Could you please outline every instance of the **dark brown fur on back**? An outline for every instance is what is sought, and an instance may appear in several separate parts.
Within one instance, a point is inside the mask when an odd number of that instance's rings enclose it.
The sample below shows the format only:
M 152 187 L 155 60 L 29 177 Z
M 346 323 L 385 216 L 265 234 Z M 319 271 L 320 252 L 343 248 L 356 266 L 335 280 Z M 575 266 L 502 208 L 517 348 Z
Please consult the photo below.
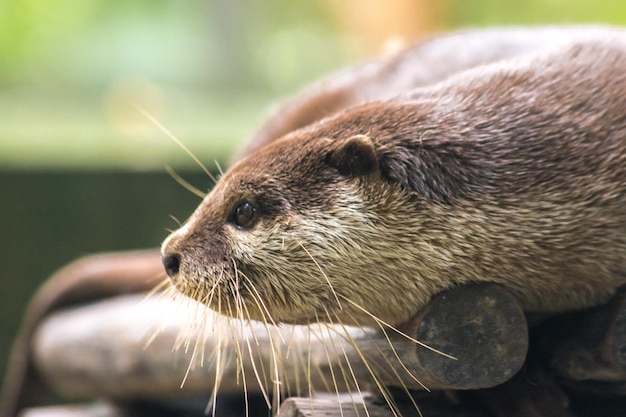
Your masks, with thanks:
M 335 118 L 310 128 L 307 136 L 339 138 L 360 134 L 369 135 L 376 144 L 382 171 L 388 179 L 416 192 L 420 196 L 440 202 L 449 202 L 460 198 L 480 201 L 486 196 L 512 200 L 516 204 L 523 195 L 539 192 L 546 198 L 566 204 L 572 200 L 573 195 L 563 195 L 562 191 L 575 192 L 592 206 L 605 198 L 607 192 L 618 200 L 625 193 L 626 139 L 626 50 L 623 45 L 593 43 L 573 46 L 564 53 L 553 54 L 547 58 L 532 59 L 521 67 L 516 62 L 497 64 L 466 73 L 431 88 L 420 89 L 389 101 L 369 103 L 349 110 Z M 588 187 L 575 187 L 584 184 Z

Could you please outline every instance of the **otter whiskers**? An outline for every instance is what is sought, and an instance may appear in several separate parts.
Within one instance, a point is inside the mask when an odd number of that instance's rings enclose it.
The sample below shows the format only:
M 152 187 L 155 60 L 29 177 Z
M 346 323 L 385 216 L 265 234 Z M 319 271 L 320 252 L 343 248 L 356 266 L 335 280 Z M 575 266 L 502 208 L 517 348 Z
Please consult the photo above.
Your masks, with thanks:
M 419 407 L 400 373 L 404 372 L 423 389 L 427 389 L 402 361 L 389 336 L 390 331 L 397 333 L 414 343 L 448 357 L 453 358 L 416 340 L 373 314 L 357 302 L 335 290 L 332 279 L 302 241 L 290 235 L 291 248 L 300 248 L 303 255 L 313 263 L 320 280 L 329 288 L 329 295 L 337 304 L 331 308 L 323 306 L 323 316 L 315 314 L 314 321 L 328 324 L 309 325 L 304 349 L 301 345 L 302 337 L 294 337 L 297 327 L 291 327 L 290 337 L 285 337 L 284 329 L 289 327 L 279 325 L 271 313 L 278 307 L 272 299 L 263 296 L 254 281 L 240 269 L 234 257 L 229 260 L 230 268 L 222 267 L 218 272 L 201 279 L 173 281 L 192 304 L 193 318 L 181 331 L 174 346 L 175 350 L 183 348 L 190 358 L 181 386 L 185 383 L 191 371 L 198 363 L 204 368 L 206 349 L 203 344 L 212 343 L 213 347 L 209 364 L 215 379 L 207 410 L 215 413 L 218 395 L 229 362 L 234 361 L 237 385 L 242 387 L 247 417 L 250 411 L 250 392 L 259 392 L 268 407 L 278 414 L 281 401 L 286 395 L 307 392 L 312 399 L 317 390 L 335 393 L 343 416 L 341 391 L 345 389 L 352 401 L 355 414 L 364 413 L 369 417 L 370 413 L 364 401 L 368 381 L 362 381 L 363 371 L 355 369 L 355 361 L 370 375 L 367 379 L 380 394 L 395 417 L 400 417 L 400 411 L 391 392 L 377 373 L 377 366 L 372 360 L 372 352 L 363 352 L 359 344 L 372 342 L 375 357 L 387 365 L 397 380 L 397 386 L 407 394 L 415 410 L 421 415 Z M 390 357 L 378 346 L 370 333 L 363 331 L 356 340 L 353 329 L 345 325 L 344 321 L 357 322 L 356 314 L 363 314 L 371 318 L 389 346 Z M 312 339 L 317 341 L 327 364 L 326 370 L 319 367 L 323 361 L 313 359 Z M 206 309 L 210 306 L 218 314 L 225 314 L 229 317 L 211 316 Z M 262 332 L 266 348 L 261 347 L 258 331 Z M 318 374 L 321 387 L 314 381 L 314 373 Z M 301 383 L 300 373 L 304 375 L 305 387 Z M 176 292 L 173 284 L 166 291 Z M 254 380 L 258 391 L 249 384 Z M 221 320 L 224 325 L 217 325 Z M 398 362 L 400 367 L 393 367 Z M 285 235 L 282 239 L 284 247 Z
M 379 378 L 366 356 L 361 350 L 358 343 L 354 339 L 347 328 L 336 314 L 331 313 L 328 309 L 324 308 L 327 322 L 336 326 L 328 326 L 327 328 L 348 342 L 357 354 L 360 360 L 367 369 L 370 376 L 379 391 L 394 414 L 399 417 L 400 412 L 388 389 Z M 379 328 L 388 344 L 390 349 L 404 372 L 424 390 L 429 391 L 428 387 L 424 385 L 404 363 L 397 352 L 388 334 L 388 329 L 405 337 L 414 343 L 451 359 L 455 358 L 414 339 L 372 314 L 366 309 L 347 297 L 341 295 L 342 299 L 366 314 L 372 318 Z M 397 379 L 401 389 L 406 393 L 416 411 L 421 416 L 421 411 L 400 375 L 384 352 L 377 346 L 378 356 L 385 361 Z M 312 255 L 300 241 L 296 239 L 297 243 L 314 263 L 335 297 L 340 310 L 341 306 L 338 294 L 334 289 L 329 278 Z M 360 385 L 351 365 L 349 356 L 344 348 L 340 345 L 345 360 L 358 393 L 362 395 Z M 330 370 L 337 395 L 339 395 L 333 369 L 331 364 Z M 346 372 L 339 361 L 340 369 L 345 378 Z M 343 311 L 355 321 L 353 314 L 349 311 Z M 333 340 L 333 336 L 329 333 L 329 340 Z M 339 329 L 335 328 L 338 323 Z M 370 336 L 369 340 L 373 342 Z M 329 364 L 331 363 L 329 356 Z
M 241 386 L 247 416 L 250 412 L 252 393 L 257 393 L 274 412 L 279 412 L 281 401 L 288 395 L 306 394 L 313 399 L 316 391 L 334 393 L 341 407 L 340 414 L 345 414 L 346 404 L 342 392 L 350 396 L 354 413 L 369 416 L 371 412 L 363 402 L 369 382 L 395 415 L 399 417 L 400 412 L 393 396 L 378 374 L 376 368 L 383 366 L 396 376 L 398 387 L 406 392 L 415 410 L 420 411 L 417 402 L 413 399 L 401 373 L 411 374 L 393 347 L 389 329 L 380 321 L 378 332 L 384 333 L 384 340 L 392 347 L 385 349 L 373 342 L 382 340 L 369 332 L 344 325 L 336 313 L 328 309 L 314 320 L 326 323 L 304 326 L 277 325 L 269 312 L 269 308 L 245 273 L 236 269 L 236 276 L 227 280 L 225 272 L 216 279 L 229 287 L 229 291 L 219 291 L 215 282 L 206 285 L 206 290 L 196 288 L 190 292 L 196 299 L 182 298 L 168 287 L 158 295 L 176 296 L 187 312 L 185 324 L 181 327 L 174 348 L 186 353 L 189 363 L 182 382 L 183 386 L 193 370 L 206 368 L 213 374 L 214 382 L 206 410 L 215 412 L 219 393 L 226 375 L 233 375 L 229 369 L 236 371 L 236 384 Z M 251 320 L 250 312 L 251 307 L 262 312 L 262 321 Z M 364 343 L 369 346 L 368 340 L 374 348 L 366 352 L 361 350 Z M 225 301 L 225 296 L 234 298 L 235 302 Z M 419 384 L 418 375 L 409 376 Z M 206 310 L 209 303 L 216 313 Z M 370 378 L 361 379 L 364 371 Z M 234 381 L 228 380 L 228 386 L 233 386 Z M 342 298 L 344 305 L 350 305 Z
M 331 323 L 337 323 L 340 329 L 332 328 L 336 334 L 348 342 L 349 344 L 354 350 L 361 362 L 366 368 L 378 391 L 381 395 L 395 417 L 401 417 L 400 413 L 396 405 L 390 392 L 377 375 L 365 354 L 363 353 L 345 325 L 344 325 L 338 320 L 334 321 L 328 311 L 326 311 L 328 318 Z M 358 379 L 354 372 L 349 356 L 344 347 L 340 343 L 340 346 L 358 393 L 362 396 L 362 393 Z M 368 416 L 369 417 L 369 412 L 366 406 L 365 411 Z M 418 413 L 421 415 L 419 408 L 417 408 Z M 353 400 L 353 407 L 355 405 Z
M 351 404 L 356 414 L 359 415 L 358 408 L 354 399 L 351 387 L 352 383 L 354 384 L 354 388 L 361 398 L 363 397 L 363 392 L 350 360 L 348 353 L 346 351 L 344 346 L 336 341 L 332 334 L 333 330 L 331 326 L 327 326 L 329 339 L 333 347 L 335 353 L 339 352 L 345 361 L 348 372 L 346 374 L 346 370 L 343 366 L 341 360 L 338 361 L 340 370 L 342 374 L 351 399 L 352 399 Z M 334 322 L 328 311 L 326 311 L 327 318 L 332 323 Z M 369 416 L 369 412 L 365 406 L 365 413 Z M 330 369 L 332 369 L 332 361 L 329 361 Z M 340 405 L 340 411 L 343 416 L 343 409 Z M 324 349 L 326 349 L 326 343 L 323 343 Z M 339 392 L 336 393 L 339 400 Z
M 393 373 L 399 383 L 400 387 L 410 400 L 414 408 L 421 417 L 423 417 L 421 410 L 407 386 L 400 375 L 384 352 L 379 347 L 375 347 L 379 357 L 383 359 Z M 402 368 L 420 387 L 426 391 L 430 391 L 428 387 L 419 380 L 406 366 L 398 354 L 384 327 L 380 324 L 380 330 L 384 335 L 387 342 L 395 357 Z M 380 391 L 387 404 L 395 415 L 402 415 L 396 404 L 388 388 L 381 382 L 376 382 L 377 387 Z M 341 326 L 349 340 L 351 345 L 355 348 L 361 359 L 366 365 L 371 376 L 375 381 L 379 380 L 376 374 L 370 366 L 367 358 L 363 353 L 354 339 L 349 334 L 344 325 Z M 368 333 L 364 333 L 373 346 L 377 346 Z
M 321 274 L 324 278 L 330 289 L 337 303 L 339 309 L 341 309 L 341 304 L 339 298 L 328 277 L 319 264 L 311 254 L 302 243 L 301 241 L 296 238 L 295 240 L 313 262 Z
M 267 381 L 266 373 L 264 368 L 262 368 L 263 379 L 257 368 L 249 338 L 247 335 L 242 332 L 245 336 L 245 342 L 248 348 L 248 351 L 252 367 L 254 374 L 262 393 L 268 407 L 272 406 L 265 388 Z M 249 313 L 239 291 L 240 286 L 239 281 L 240 276 L 235 265 L 235 276 L 234 289 L 236 293 L 236 303 L 237 313 L 236 315 L 239 319 L 239 324 L 242 325 L 246 322 L 246 316 L 249 323 Z M 238 359 L 241 365 L 237 367 L 241 369 L 243 382 L 244 386 L 246 406 L 246 411 L 248 408 L 248 391 L 246 385 L 244 372 L 243 355 L 239 349 L 238 354 Z M 256 335 L 253 330 L 252 335 L 258 348 L 259 344 Z M 272 344 L 272 354 L 274 354 L 274 349 Z
M 133 104 L 133 107 L 145 117 L 167 136 L 189 156 L 204 172 L 215 184 L 217 180 L 200 160 L 191 150 L 168 129 L 161 123 L 151 114 L 146 110 L 139 105 Z
M 165 171 L 180 185 L 188 191 L 197 196 L 201 198 L 206 197 L 206 193 L 200 190 L 194 186 L 177 173 L 170 165 L 165 166 Z
M 458 358 L 443 352 L 415 339 L 393 326 L 380 319 L 358 304 L 346 297 L 342 297 L 345 301 L 349 303 L 353 306 L 373 319 L 374 319 L 379 326 L 389 329 L 395 332 L 404 337 L 410 341 L 418 345 L 450 359 L 455 360 Z

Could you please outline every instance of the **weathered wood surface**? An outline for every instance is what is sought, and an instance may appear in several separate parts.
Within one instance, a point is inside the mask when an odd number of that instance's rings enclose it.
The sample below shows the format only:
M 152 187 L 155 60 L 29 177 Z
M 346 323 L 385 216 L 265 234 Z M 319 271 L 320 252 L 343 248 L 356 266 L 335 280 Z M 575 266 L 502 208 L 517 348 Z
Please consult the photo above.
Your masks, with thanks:
M 374 371 L 382 384 L 388 386 L 399 386 L 411 389 L 476 389 L 495 386 L 508 380 L 519 370 L 525 359 L 528 345 L 527 324 L 521 309 L 513 297 L 504 289 L 496 285 L 481 284 L 457 287 L 440 294 L 431 301 L 428 306 L 406 324 L 398 328 L 402 333 L 384 329 L 374 337 L 357 341 L 360 351 L 374 367 Z M 427 348 L 407 339 L 404 333 L 412 339 L 423 343 Z
M 312 398 L 298 397 L 289 398 L 282 404 L 277 417 L 317 417 L 321 416 L 338 417 L 396 417 L 389 407 L 373 396 L 361 396 L 356 393 L 340 395 L 326 394 L 316 395 Z M 437 394 L 417 399 L 418 409 L 412 401 L 399 400 L 396 404 L 396 413 L 404 417 L 492 417 L 487 412 L 472 406 L 463 406 L 455 404 L 443 395 Z
M 540 368 L 532 366 L 525 369 L 510 380 L 496 387 L 475 392 L 469 395 L 496 417 L 576 417 L 569 405 L 569 399 L 551 375 Z
M 279 362 L 280 374 L 262 377 L 268 381 L 279 379 L 283 390 L 293 392 L 353 390 L 361 383 L 417 389 L 474 389 L 497 385 L 514 375 L 523 363 L 527 345 L 527 330 L 523 314 L 509 294 L 497 286 L 471 286 L 451 290 L 438 297 L 420 314 L 402 329 L 406 335 L 393 330 L 377 331 L 339 326 L 294 326 L 268 327 L 260 323 L 238 323 L 228 327 L 221 321 L 222 332 L 204 328 L 213 326 L 214 313 L 200 308 L 195 316 L 182 314 L 179 303 L 167 300 L 151 299 L 140 303 L 138 296 L 128 296 L 57 313 L 44 322 L 36 334 L 34 347 L 36 362 L 48 381 L 65 397 L 83 399 L 104 395 L 116 398 L 151 397 L 175 393 L 207 393 L 215 387 L 215 354 L 221 346 L 223 352 L 221 392 L 240 392 L 244 386 L 249 393 L 272 389 L 272 382 L 259 385 L 255 371 L 272 369 L 273 360 Z M 191 333 L 189 347 L 172 352 L 181 331 Z M 224 358 L 238 353 L 241 357 L 243 372 L 238 376 L 237 361 Z M 159 327 L 161 331 L 146 348 L 147 337 Z M 445 356 L 429 348 L 454 356 Z M 429 347 L 416 344 L 416 339 Z
M 21 414 L 21 417 L 128 417 L 128 415 L 120 408 L 108 402 L 94 402 L 96 403 L 71 405 L 54 406 L 30 408 Z
M 220 340 L 213 331 L 213 313 L 205 309 L 185 311 L 179 302 L 154 297 L 142 302 L 143 296 L 125 296 L 59 312 L 46 319 L 38 329 L 34 341 L 36 363 L 52 386 L 65 398 L 76 399 L 110 398 L 118 401 L 151 400 L 162 405 L 164 396 L 171 399 L 168 406 L 174 409 L 192 400 L 197 402 L 200 412 L 208 402 L 215 383 L 214 352 L 221 343 L 222 352 L 240 353 L 243 372 L 239 372 L 236 360 L 222 361 L 221 394 L 241 395 L 246 389 L 250 401 L 280 392 L 281 396 L 316 393 L 312 398 L 289 398 L 281 408 L 281 417 L 363 414 L 366 405 L 370 415 L 385 416 L 392 412 L 380 396 L 361 400 L 358 394 L 336 394 L 378 389 L 378 385 L 403 395 L 409 390 L 428 417 L 482 417 L 486 413 L 498 417 L 553 417 L 596 416 L 585 411 L 591 403 L 598 416 L 626 415 L 626 392 L 622 369 L 624 351 L 625 303 L 623 290 L 607 305 L 579 313 L 546 320 L 531 331 L 529 355 L 526 359 L 527 325 L 517 304 L 505 290 L 493 285 L 462 286 L 441 294 L 411 321 L 399 329 L 411 338 L 391 330 L 378 331 L 337 326 L 283 326 L 276 328 L 258 323 L 237 323 L 221 332 L 227 338 Z M 474 390 L 459 394 L 455 405 L 439 393 L 425 393 L 421 383 L 434 390 L 453 389 Z M 393 397 L 402 416 L 414 416 L 416 407 Z M 173 350 L 182 331 L 192 335 L 187 349 L 182 343 L 177 351 Z M 452 359 L 417 344 L 412 339 L 416 339 L 457 358 Z M 145 346 L 148 339 L 160 326 L 160 331 L 149 346 Z M 255 367 L 262 376 L 260 384 L 255 375 Z M 527 364 L 511 379 L 525 359 Z M 576 401 L 581 395 L 589 401 Z
M 313 397 L 293 397 L 288 399 L 282 403 L 277 417 L 310 417 L 322 415 L 327 416 L 360 417 L 362 416 L 377 417 L 393 417 L 391 410 L 385 405 L 374 403 L 371 398 L 363 398 L 359 393 L 347 393 L 340 395 L 327 394 L 317 395 Z
M 46 402 L 51 396 L 50 391 L 34 367 L 31 350 L 33 334 L 41 321 L 53 312 L 71 305 L 97 300 L 116 295 L 148 291 L 164 279 L 164 275 L 158 249 L 112 253 L 103 253 L 82 258 L 70 263 L 54 274 L 37 292 L 30 302 L 11 350 L 0 394 L 0 417 L 12 417 L 24 407 Z
M 591 309 L 585 312 L 568 315 L 555 320 L 550 324 L 548 329 L 543 331 L 544 343 L 548 344 L 549 359 L 551 368 L 560 376 L 573 381 L 589 381 L 622 382 L 626 387 L 626 287 L 622 287 L 615 297 L 606 305 Z
M 202 320 L 212 321 L 213 315 L 210 311 L 196 314 L 184 311 L 175 301 L 154 298 L 146 300 L 140 295 L 116 298 L 54 314 L 41 325 L 34 339 L 35 360 L 39 369 L 59 394 L 69 399 L 87 399 L 105 395 L 114 398 L 141 398 L 175 394 L 210 393 L 215 383 L 215 368 L 211 366 L 215 358 L 211 356 L 218 347 L 218 340 L 210 337 L 202 338 L 205 331 Z M 221 390 L 225 392 L 240 392 L 244 386 L 251 392 L 260 392 L 248 352 L 242 355 L 245 373 L 243 382 L 238 374 L 236 361 L 223 358 Z M 233 336 L 225 334 L 226 349 L 231 357 L 235 353 L 234 340 L 245 340 L 243 335 L 255 336 L 250 346 L 258 345 L 258 354 L 265 355 L 259 359 L 267 367 L 271 361 L 272 351 L 270 336 L 263 325 L 243 325 L 231 328 Z M 291 338 L 295 345 L 305 337 L 295 329 L 291 335 L 276 329 L 276 337 Z M 287 374 L 302 378 L 297 368 L 291 369 L 292 362 L 285 362 L 284 369 Z M 190 332 L 189 343 L 178 343 L 176 338 Z M 156 335 L 149 345 L 152 334 Z
M 19 417 L 197 417 L 205 417 L 210 414 L 206 413 L 207 401 L 199 398 L 167 398 L 148 402 L 144 401 L 131 401 L 127 402 L 106 400 L 97 400 L 92 402 L 76 404 L 33 407 L 25 410 Z M 215 413 L 215 417 L 269 417 L 269 410 L 260 394 L 250 395 L 247 399 L 240 395 L 228 395 L 220 396 Z
M 469 395 L 498 417 L 575 417 L 626 416 L 626 375 L 625 371 L 626 357 L 626 287 L 623 287 L 607 304 L 583 311 L 562 315 L 547 319 L 531 330 L 529 355 L 523 369 L 515 377 L 503 384 L 489 389 L 474 392 Z

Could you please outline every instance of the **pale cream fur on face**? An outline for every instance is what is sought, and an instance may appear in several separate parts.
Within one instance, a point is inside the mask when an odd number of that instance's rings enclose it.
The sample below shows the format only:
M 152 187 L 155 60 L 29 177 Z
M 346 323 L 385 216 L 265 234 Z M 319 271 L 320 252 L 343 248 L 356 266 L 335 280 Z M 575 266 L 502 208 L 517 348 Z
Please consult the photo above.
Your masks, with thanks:
M 228 241 L 232 243 L 232 263 L 238 265 L 234 276 L 220 268 L 202 264 L 206 260 L 190 258 L 177 280 L 177 285 L 188 294 L 205 300 L 218 279 L 221 285 L 234 287 L 233 280 L 247 288 L 245 300 L 221 300 L 222 304 L 232 303 L 231 312 L 243 307 L 234 305 L 242 301 L 246 304 L 244 313 L 258 320 L 303 323 L 321 321 L 332 321 L 358 325 L 375 324 L 374 316 L 390 324 L 400 323 L 428 301 L 434 293 L 446 287 L 434 274 L 419 274 L 419 270 L 429 271 L 433 260 L 440 258 L 435 264 L 446 263 L 446 254 L 427 243 L 420 244 L 421 221 L 405 194 L 391 186 L 378 190 L 375 202 L 363 197 L 356 180 L 335 191 L 339 198 L 326 210 L 312 209 L 304 213 L 293 213 L 268 221 L 261 220 L 252 230 L 241 230 L 228 226 L 224 228 Z M 182 240 L 197 227 L 195 213 L 188 223 L 172 235 L 164 244 L 164 249 L 172 239 Z

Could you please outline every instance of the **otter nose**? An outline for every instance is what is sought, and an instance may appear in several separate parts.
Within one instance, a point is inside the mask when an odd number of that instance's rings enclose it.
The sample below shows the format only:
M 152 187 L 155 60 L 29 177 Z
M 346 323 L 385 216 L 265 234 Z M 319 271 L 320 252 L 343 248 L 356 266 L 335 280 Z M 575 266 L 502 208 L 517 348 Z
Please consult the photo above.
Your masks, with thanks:
M 181 256 L 180 254 L 175 253 L 170 255 L 163 254 L 161 258 L 164 267 L 167 274 L 170 278 L 174 278 L 178 273 L 180 268 Z

